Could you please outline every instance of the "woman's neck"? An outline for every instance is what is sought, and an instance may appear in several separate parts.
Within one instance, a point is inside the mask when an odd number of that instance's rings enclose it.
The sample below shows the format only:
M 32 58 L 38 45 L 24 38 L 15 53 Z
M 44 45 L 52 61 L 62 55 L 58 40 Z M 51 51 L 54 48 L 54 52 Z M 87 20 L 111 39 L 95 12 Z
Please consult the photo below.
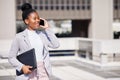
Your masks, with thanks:
M 36 31 L 30 27 L 26 28 L 31 31 Z

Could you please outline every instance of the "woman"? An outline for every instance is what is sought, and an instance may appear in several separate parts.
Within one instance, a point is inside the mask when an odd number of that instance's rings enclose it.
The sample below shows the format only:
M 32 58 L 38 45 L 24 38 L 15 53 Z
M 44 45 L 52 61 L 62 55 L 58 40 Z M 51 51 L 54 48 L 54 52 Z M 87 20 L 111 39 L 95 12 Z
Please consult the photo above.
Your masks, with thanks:
M 56 48 L 59 47 L 59 43 L 57 38 L 54 34 L 50 29 L 46 20 L 45 19 L 41 19 L 43 20 L 44 20 L 44 26 L 40 25 L 39 22 L 40 24 L 41 18 L 39 16 L 37 12 L 33 9 L 32 10 L 32 6 L 28 3 L 24 3 L 26 4 L 23 4 L 21 8 L 23 12 L 22 15 L 23 20 L 26 25 L 27 25 L 27 30 L 26 28 L 23 32 L 16 34 L 15 40 L 14 38 L 12 45 L 11 44 L 11 48 L 9 54 L 9 62 L 15 67 L 17 71 L 21 72 L 21 70 L 24 74 L 21 75 L 16 77 L 16 80 L 49 80 L 49 78 L 51 74 L 51 65 L 49 59 L 49 54 L 48 47 L 52 48 Z M 34 48 L 35 50 L 36 57 L 37 61 L 37 69 L 36 69 L 33 71 L 32 71 L 29 69 L 33 67 L 28 65 L 23 64 L 16 59 L 16 56 L 23 53 L 24 52 L 29 50 L 31 49 Z M 42 28 L 42 30 L 37 30 L 40 28 Z

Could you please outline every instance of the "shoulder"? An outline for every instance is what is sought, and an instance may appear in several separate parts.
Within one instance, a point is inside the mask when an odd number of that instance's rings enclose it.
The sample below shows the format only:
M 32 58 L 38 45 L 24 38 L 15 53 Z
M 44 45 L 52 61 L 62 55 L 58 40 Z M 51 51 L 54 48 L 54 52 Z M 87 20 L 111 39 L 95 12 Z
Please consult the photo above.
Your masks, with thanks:
M 21 38 L 27 36 L 27 30 L 25 29 L 24 31 L 20 32 L 15 35 L 15 38 Z
M 16 36 L 26 36 L 27 34 L 27 29 L 25 29 L 25 30 L 16 34 Z

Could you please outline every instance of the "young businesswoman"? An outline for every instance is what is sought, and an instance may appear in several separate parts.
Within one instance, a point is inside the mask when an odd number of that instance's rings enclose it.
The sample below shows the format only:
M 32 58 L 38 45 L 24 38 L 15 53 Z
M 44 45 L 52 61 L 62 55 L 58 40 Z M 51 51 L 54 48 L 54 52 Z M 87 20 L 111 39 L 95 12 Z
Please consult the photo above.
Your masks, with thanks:
M 48 47 L 52 48 L 56 48 L 59 47 L 59 43 L 57 38 L 52 31 L 51 31 L 47 22 L 45 19 L 39 17 L 38 12 L 37 14 L 36 10 L 32 9 L 32 6 L 28 3 L 24 3 L 21 8 L 23 12 L 22 13 L 22 18 L 24 22 L 27 26 L 27 27 L 24 31 L 17 34 L 16 35 L 11 46 L 11 48 L 9 52 L 9 62 L 15 67 L 17 71 L 21 72 L 21 71 L 25 74 L 19 75 L 21 76 L 16 76 L 16 80 L 49 80 L 49 78 L 51 74 L 51 66 L 49 58 L 49 54 Z M 35 50 L 36 57 L 37 61 L 37 69 L 36 69 L 33 71 L 32 71 L 29 69 L 33 67 L 28 65 L 23 64 L 16 59 L 16 56 L 23 53 L 24 52 L 29 50 L 31 49 L 34 48 Z M 44 20 L 44 25 L 40 25 L 41 19 Z M 38 30 L 41 26 L 42 30 Z

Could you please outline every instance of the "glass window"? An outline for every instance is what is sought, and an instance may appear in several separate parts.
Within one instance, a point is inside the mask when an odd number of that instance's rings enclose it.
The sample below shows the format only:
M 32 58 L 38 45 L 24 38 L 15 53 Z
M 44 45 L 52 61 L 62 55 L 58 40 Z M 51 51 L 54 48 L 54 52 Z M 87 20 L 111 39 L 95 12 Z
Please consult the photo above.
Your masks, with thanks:
M 38 9 L 38 7 L 36 6 L 34 6 L 34 9 Z
M 82 4 L 85 5 L 85 0 L 82 0 Z
M 80 6 L 78 4 L 77 6 L 77 10 L 80 10 Z
M 85 10 L 85 5 L 82 5 L 82 10 Z
M 56 4 L 59 4 L 59 0 L 56 0 Z
M 66 6 L 67 8 L 68 11 L 70 8 L 70 6 L 69 5 Z
M 54 8 L 54 6 L 52 4 L 50 8 L 51 8 L 52 11 Z
M 22 0 L 24 4 L 25 3 L 28 2 L 26 0 Z
M 32 0 L 34 1 L 34 5 L 36 5 L 37 4 L 37 0 Z
M 118 6 L 116 5 L 114 5 L 114 9 L 118 9 Z
M 21 7 L 19 6 L 17 6 L 17 10 L 21 10 Z
M 43 0 L 40 0 L 40 4 L 43 4 Z
M 51 4 L 53 4 L 53 0 L 49 0 L 51 1 Z
M 77 0 L 77 4 L 80 4 L 80 0 Z
M 21 0 L 17 0 L 16 3 L 17 1 L 17 5 L 21 4 Z
M 43 6 L 40 5 L 40 10 L 43 10 Z
M 72 0 L 72 4 L 74 4 L 74 0 Z
M 62 4 L 61 9 L 64 10 L 64 5 L 63 6 Z
M 87 5 L 87 9 L 90 10 L 90 5 Z
M 114 0 L 114 9 L 118 9 L 118 0 Z
M 57 4 L 56 9 L 57 10 L 59 10 L 59 6 Z
M 37 2 L 37 0 L 33 0 L 34 2 L 33 1 L 34 7 L 34 9 L 38 9 Z
M 48 10 L 48 5 L 47 6 L 46 4 L 45 9 Z
M 72 8 L 73 11 L 75 8 L 75 6 L 74 5 L 71 6 Z
M 64 4 L 64 0 L 61 0 L 61 4 Z
M 48 4 L 48 0 L 45 0 L 45 4 L 47 5 Z
M 28 0 L 28 3 L 32 4 L 32 0 Z
M 53 30 L 57 37 L 70 37 L 72 32 L 72 24 L 71 20 L 49 20 L 48 22 L 50 25 L 52 30 Z
M 115 5 L 118 3 L 118 0 L 113 0 Z
M 87 4 L 91 4 L 91 0 L 87 0 Z
M 69 0 L 67 0 L 67 4 L 69 4 Z

